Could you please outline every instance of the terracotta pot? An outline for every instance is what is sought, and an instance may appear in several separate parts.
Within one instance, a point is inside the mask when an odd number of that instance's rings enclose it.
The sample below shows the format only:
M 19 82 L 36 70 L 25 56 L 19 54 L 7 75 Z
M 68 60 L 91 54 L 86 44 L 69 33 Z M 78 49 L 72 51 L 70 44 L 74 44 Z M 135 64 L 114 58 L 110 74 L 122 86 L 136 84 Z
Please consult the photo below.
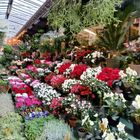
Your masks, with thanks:
M 77 119 L 76 117 L 70 117 L 70 119 L 68 120 L 70 127 L 74 127 L 75 128 L 76 127 Z
M 135 138 L 140 139 L 140 124 L 135 124 L 137 123 L 133 122 L 133 134 Z
M 86 130 L 84 128 L 80 127 L 78 130 L 78 135 L 80 138 L 84 138 L 86 134 Z
M 4 86 L 0 85 L 0 92 L 8 93 L 8 92 L 10 88 L 8 85 Z

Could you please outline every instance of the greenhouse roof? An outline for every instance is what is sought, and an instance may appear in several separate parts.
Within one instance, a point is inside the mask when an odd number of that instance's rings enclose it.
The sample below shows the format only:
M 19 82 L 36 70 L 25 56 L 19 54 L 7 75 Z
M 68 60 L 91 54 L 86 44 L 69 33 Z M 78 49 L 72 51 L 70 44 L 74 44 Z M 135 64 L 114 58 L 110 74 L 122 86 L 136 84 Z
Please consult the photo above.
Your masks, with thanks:
M 8 19 L 9 25 L 9 29 L 8 38 L 14 37 L 27 22 L 37 11 L 46 1 L 47 0 L 0 0 L 0 19 Z

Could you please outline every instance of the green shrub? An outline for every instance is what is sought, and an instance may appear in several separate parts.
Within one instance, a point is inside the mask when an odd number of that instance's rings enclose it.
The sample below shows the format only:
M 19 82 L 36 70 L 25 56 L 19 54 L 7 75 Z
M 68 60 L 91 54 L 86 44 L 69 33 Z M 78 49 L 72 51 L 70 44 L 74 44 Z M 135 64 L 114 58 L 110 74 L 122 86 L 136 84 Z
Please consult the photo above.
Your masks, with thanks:
M 22 135 L 22 126 L 23 126 L 22 122 L 22 118 L 19 114 L 12 112 L 1 118 L 0 119 L 0 139 L 3 140 L 25 140 L 25 139 Z
M 45 118 L 36 118 L 32 120 L 27 122 L 25 125 L 25 135 L 28 140 L 36 140 L 36 138 L 40 136 L 42 131 L 43 131 L 44 123 L 49 121 L 55 118 L 53 116 L 49 116 Z
M 63 121 L 57 120 L 52 120 L 48 122 L 47 122 L 45 126 L 44 125 L 44 130 L 40 138 L 37 139 L 40 140 L 47 140 L 45 139 L 50 140 L 64 140 L 68 135 L 70 140 L 75 140 L 75 139 L 72 134 L 70 127 L 69 128 L 68 124 L 64 123 Z

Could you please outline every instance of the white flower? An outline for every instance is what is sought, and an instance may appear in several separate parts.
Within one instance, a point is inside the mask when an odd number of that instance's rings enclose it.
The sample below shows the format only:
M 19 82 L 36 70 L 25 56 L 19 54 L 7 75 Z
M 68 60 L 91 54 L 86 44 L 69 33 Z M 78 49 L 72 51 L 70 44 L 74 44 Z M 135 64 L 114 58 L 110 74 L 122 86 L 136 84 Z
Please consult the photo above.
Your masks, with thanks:
M 24 98 L 28 98 L 28 94 L 27 93 L 23 93 L 22 95 Z
M 118 126 L 117 124 L 118 131 L 121 131 L 119 132 L 123 131 L 124 133 L 125 129 L 124 131 L 125 125 L 123 123 L 119 122 Z
M 121 71 L 120 69 L 119 75 L 120 75 L 122 79 L 126 77 L 127 76 L 122 69 Z
M 94 122 L 90 120 L 89 121 L 90 126 L 93 126 L 94 124 Z
M 116 140 L 114 134 L 112 133 L 107 133 L 106 138 L 105 136 L 105 140 Z
M 108 119 L 106 118 L 102 118 L 102 123 L 103 123 L 105 128 L 107 128 L 108 124 Z
M 83 126 L 85 122 L 86 122 L 89 117 L 89 115 L 85 116 L 85 117 L 82 121 L 82 126 Z
M 135 99 L 132 103 L 132 104 L 136 109 L 140 109 L 140 95 L 137 95 Z
M 131 76 L 137 76 L 137 72 L 129 67 L 126 69 L 126 74 L 130 75 Z
M 98 116 L 97 112 L 94 116 L 94 117 L 98 117 Z

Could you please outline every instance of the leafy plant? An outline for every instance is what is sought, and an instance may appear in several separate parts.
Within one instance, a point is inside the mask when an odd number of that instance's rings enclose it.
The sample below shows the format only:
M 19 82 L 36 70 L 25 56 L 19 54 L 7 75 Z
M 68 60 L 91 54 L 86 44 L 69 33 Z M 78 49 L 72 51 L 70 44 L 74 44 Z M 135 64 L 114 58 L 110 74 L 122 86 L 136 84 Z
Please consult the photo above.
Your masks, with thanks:
M 22 125 L 23 127 L 22 121 L 22 117 L 16 113 L 12 113 L 14 112 L 10 113 L 0 119 L 0 131 L 1 129 L 0 134 L 0 139 L 3 140 L 25 140 L 25 139 L 22 135 Z
M 0 79 L 0 86 L 4 86 L 8 85 L 8 82 L 4 80 Z
M 47 122 L 52 120 L 55 118 L 53 116 L 49 116 L 45 118 L 36 118 L 30 121 L 25 123 L 25 135 L 28 140 L 37 140 L 37 136 L 38 138 L 41 134 L 43 130 L 43 127 L 46 121 Z
M 60 27 L 64 27 L 66 30 L 66 35 L 70 35 L 68 34 L 74 35 L 74 34 L 79 32 L 82 29 L 88 26 L 100 24 L 104 24 L 109 23 L 113 20 L 117 20 L 116 19 L 114 16 L 114 11 L 116 10 L 114 5 L 116 5 L 120 4 L 122 0 L 108 0 L 104 1 L 100 0 L 97 1 L 93 0 L 88 0 L 90 1 L 83 5 L 82 0 L 71 0 L 73 1 L 65 0 L 61 0 L 59 1 L 54 1 L 53 7 L 52 7 L 48 16 L 48 20 L 51 26 L 55 29 L 59 29 Z
M 63 139 L 67 136 L 65 135 L 69 135 L 71 140 L 74 140 L 74 138 L 71 132 L 70 128 L 67 124 L 62 121 L 58 120 L 54 119 L 56 120 L 52 120 L 47 123 L 46 124 L 44 128 L 44 130 L 40 138 L 37 139 L 40 140 L 46 140 L 44 139 L 51 140 L 65 140 Z
M 4 53 L 12 54 L 13 50 L 12 46 L 8 45 L 4 45 L 3 47 L 4 49 Z
M 114 22 L 114 21 L 107 25 L 103 32 L 99 34 L 99 40 L 97 41 L 97 45 L 103 47 L 107 48 L 106 49 L 106 50 L 113 51 L 117 51 L 123 49 L 123 44 L 125 40 L 125 37 L 128 31 L 131 24 L 132 24 L 132 20 L 130 19 L 133 14 L 134 14 L 133 12 L 134 10 L 132 6 L 128 6 L 124 11 L 120 11 L 116 13 L 116 17 L 121 21 L 119 22 Z

